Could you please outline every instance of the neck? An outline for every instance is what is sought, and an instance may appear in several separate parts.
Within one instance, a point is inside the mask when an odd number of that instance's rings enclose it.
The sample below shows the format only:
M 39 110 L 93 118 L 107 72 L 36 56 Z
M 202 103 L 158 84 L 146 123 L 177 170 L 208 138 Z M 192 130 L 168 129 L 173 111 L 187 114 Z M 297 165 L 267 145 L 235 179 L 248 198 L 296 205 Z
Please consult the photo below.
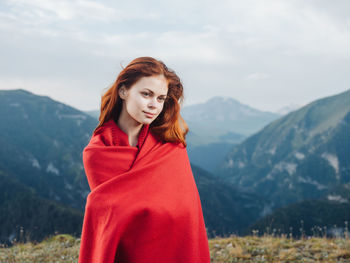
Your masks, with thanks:
M 129 141 L 130 146 L 136 146 L 138 141 L 138 135 L 141 129 L 143 124 L 136 121 L 129 116 L 125 109 L 124 108 L 121 112 L 119 117 L 117 123 L 121 130 L 125 132 L 128 135 Z

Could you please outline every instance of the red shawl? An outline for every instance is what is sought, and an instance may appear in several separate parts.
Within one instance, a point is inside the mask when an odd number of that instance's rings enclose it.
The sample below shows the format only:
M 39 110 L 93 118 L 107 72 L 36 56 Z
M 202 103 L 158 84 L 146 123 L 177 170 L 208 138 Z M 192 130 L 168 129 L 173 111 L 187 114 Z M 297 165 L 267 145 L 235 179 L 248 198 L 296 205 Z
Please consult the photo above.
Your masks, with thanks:
M 182 144 L 162 143 L 153 135 L 148 125 L 144 125 L 139 134 L 138 147 L 133 147 L 129 145 L 127 136 L 114 121 L 110 120 L 97 130 L 83 152 L 84 167 L 91 190 L 87 198 L 80 247 L 79 262 L 104 263 L 153 263 L 157 262 L 172 263 L 178 262 L 191 263 L 210 263 L 210 257 L 208 243 L 199 194 L 192 173 L 186 149 Z

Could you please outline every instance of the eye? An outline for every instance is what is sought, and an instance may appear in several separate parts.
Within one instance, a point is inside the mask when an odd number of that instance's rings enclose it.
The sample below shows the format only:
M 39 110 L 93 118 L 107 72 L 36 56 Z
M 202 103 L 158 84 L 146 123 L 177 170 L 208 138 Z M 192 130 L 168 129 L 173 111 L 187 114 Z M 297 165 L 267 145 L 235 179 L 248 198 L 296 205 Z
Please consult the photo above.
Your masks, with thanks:
M 162 97 L 158 98 L 160 101 L 165 101 L 166 99 L 166 97 Z
M 142 92 L 142 94 L 146 97 L 148 97 L 150 94 L 147 92 Z

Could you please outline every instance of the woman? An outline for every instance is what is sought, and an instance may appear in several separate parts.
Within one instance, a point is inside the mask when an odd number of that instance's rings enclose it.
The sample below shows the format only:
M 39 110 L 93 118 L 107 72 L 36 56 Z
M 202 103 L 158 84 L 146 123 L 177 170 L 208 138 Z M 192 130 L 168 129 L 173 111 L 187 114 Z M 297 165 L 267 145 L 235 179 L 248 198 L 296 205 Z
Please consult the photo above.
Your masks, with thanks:
M 91 190 L 86 203 L 79 258 L 79 263 L 92 262 L 145 263 L 152 262 L 176 263 L 181 262 L 210 262 L 208 243 L 199 194 L 192 173 L 186 149 L 185 135 L 188 131 L 187 125 L 180 115 L 180 104 L 183 99 L 183 87 L 178 76 L 160 61 L 150 57 L 141 57 L 134 60 L 123 69 L 112 86 L 102 97 L 100 121 L 88 145 L 84 148 L 83 155 L 84 167 Z

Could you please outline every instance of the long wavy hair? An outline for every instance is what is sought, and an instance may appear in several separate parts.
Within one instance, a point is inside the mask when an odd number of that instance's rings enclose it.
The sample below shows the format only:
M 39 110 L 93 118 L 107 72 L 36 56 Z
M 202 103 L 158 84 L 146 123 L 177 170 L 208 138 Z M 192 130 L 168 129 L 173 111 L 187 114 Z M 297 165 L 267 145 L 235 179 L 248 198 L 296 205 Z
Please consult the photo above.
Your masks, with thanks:
M 98 126 L 95 128 L 94 133 L 106 122 L 113 118 L 116 122 L 117 121 L 121 112 L 123 102 L 118 93 L 119 89 L 124 85 L 127 90 L 140 79 L 143 77 L 158 75 L 164 75 L 168 83 L 168 92 L 161 112 L 155 120 L 150 125 L 150 130 L 160 139 L 164 142 L 182 143 L 186 148 L 187 144 L 185 138 L 188 131 L 188 126 L 180 114 L 180 106 L 182 105 L 184 97 L 183 90 L 183 86 L 180 79 L 175 72 L 167 67 L 162 61 L 149 57 L 139 57 L 130 62 L 119 74 L 116 80 L 108 90 L 102 95 L 99 122 Z

